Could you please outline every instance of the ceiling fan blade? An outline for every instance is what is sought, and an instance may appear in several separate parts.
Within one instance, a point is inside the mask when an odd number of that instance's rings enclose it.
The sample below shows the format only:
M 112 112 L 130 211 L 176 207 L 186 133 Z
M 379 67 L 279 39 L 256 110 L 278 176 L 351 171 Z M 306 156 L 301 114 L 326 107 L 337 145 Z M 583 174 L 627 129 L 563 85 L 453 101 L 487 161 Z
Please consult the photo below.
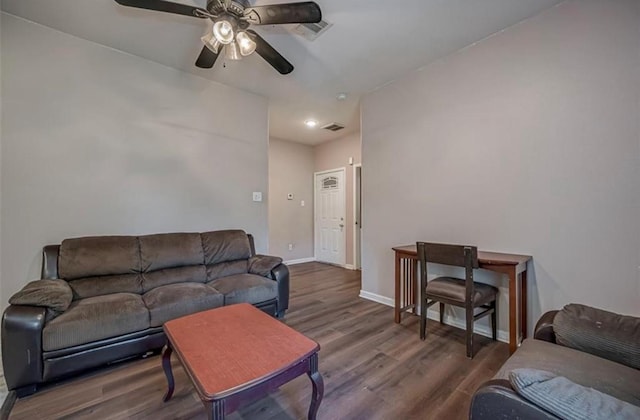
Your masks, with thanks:
M 218 54 L 217 54 L 212 51 L 206 46 L 204 46 L 200 54 L 195 63 L 197 67 L 207 69 L 212 68 L 218 58 Z
M 256 42 L 256 52 L 266 61 L 280 73 L 284 75 L 291 73 L 294 69 L 293 65 L 289 62 L 280 54 L 265 40 L 253 30 L 248 30 L 245 32 L 249 33 L 253 41 Z
M 248 7 L 244 10 L 244 15 L 248 22 L 252 24 L 259 25 L 286 24 L 293 23 L 317 23 L 321 21 L 322 17 L 321 9 L 318 4 L 312 1 L 306 2 L 290 3 Z
M 183 15 L 202 18 L 207 17 L 208 12 L 204 9 L 192 6 L 161 0 L 115 0 L 118 4 L 125 6 L 139 8 Z M 203 14 L 198 12 L 203 12 Z

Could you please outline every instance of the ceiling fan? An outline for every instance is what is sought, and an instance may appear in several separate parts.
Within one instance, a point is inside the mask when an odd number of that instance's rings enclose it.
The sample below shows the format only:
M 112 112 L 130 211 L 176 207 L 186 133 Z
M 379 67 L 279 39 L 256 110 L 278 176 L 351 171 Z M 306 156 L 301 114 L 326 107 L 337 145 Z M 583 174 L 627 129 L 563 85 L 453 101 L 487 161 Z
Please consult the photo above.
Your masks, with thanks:
M 212 68 L 223 49 L 227 60 L 238 60 L 254 52 L 258 54 L 281 74 L 287 74 L 294 70 L 293 65 L 288 61 L 258 34 L 249 28 L 250 25 L 270 25 L 300 23 L 319 23 L 322 18 L 320 7 L 313 1 L 256 6 L 250 6 L 248 0 L 207 0 L 206 9 L 188 5 L 161 0 L 114 0 L 121 5 L 184 15 L 203 19 L 207 18 L 212 21 L 211 29 L 201 38 L 205 45 L 196 62 L 196 66 L 202 68 Z

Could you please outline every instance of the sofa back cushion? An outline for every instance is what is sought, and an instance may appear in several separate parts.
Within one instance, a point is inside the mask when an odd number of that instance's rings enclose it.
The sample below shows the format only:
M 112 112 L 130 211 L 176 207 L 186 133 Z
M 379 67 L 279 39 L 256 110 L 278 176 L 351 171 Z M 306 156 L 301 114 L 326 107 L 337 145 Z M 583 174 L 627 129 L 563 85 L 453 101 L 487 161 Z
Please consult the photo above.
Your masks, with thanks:
M 84 298 L 114 293 L 142 293 L 141 271 L 138 240 L 136 236 L 100 236 L 66 239 L 61 243 L 58 259 L 58 273 L 60 278 L 68 281 L 74 295 L 74 299 Z
M 169 268 L 193 265 L 200 265 L 204 264 L 204 256 L 200 234 L 196 233 L 167 233 L 142 236 L 139 237 L 140 253 L 142 271 L 146 272 Z
M 212 281 L 219 278 L 239 274 L 244 274 L 248 272 L 248 260 L 251 256 L 251 245 L 247 234 L 241 230 L 224 230 L 222 231 L 206 232 L 201 234 L 205 260 L 207 281 Z
M 146 292 L 157 287 L 168 284 L 187 282 L 195 282 L 204 283 L 206 279 L 206 272 L 204 264 L 204 255 L 201 237 L 199 233 L 169 233 L 152 235 L 140 236 L 139 240 L 143 282 L 143 291 Z
M 141 271 L 139 249 L 137 237 L 133 236 L 99 236 L 67 239 L 62 242 L 58 260 L 58 271 L 60 278 L 68 281 L 87 277 L 117 275 L 138 273 Z
M 554 316 L 553 326 L 557 343 L 569 347 L 629 366 L 636 369 L 640 369 L 640 317 L 626 316 L 579 304 L 568 304 Z
M 73 292 L 74 300 L 84 298 L 115 293 L 134 293 L 141 294 L 160 286 L 173 283 L 192 282 L 204 283 L 226 276 L 247 273 L 249 268 L 248 260 L 252 253 L 251 243 L 247 234 L 241 230 L 224 230 L 201 233 L 171 233 L 140 236 L 106 236 L 65 239 L 60 246 L 57 262 L 57 270 L 59 278 L 67 280 Z
M 216 264 L 206 265 L 206 274 L 208 282 L 224 277 L 240 274 L 244 274 L 248 273 L 249 265 L 249 260 L 241 260 L 222 262 Z
M 139 272 L 135 274 L 129 274 L 106 276 L 97 276 L 71 280 L 68 283 L 73 292 L 73 298 L 74 300 L 116 293 L 130 293 L 141 294 L 143 290 L 142 284 L 143 280 Z
M 242 260 L 248 260 L 251 256 L 251 248 L 248 236 L 243 230 L 223 230 L 222 231 L 206 232 L 201 234 L 203 248 L 204 252 L 205 264 L 210 265 L 231 261 Z

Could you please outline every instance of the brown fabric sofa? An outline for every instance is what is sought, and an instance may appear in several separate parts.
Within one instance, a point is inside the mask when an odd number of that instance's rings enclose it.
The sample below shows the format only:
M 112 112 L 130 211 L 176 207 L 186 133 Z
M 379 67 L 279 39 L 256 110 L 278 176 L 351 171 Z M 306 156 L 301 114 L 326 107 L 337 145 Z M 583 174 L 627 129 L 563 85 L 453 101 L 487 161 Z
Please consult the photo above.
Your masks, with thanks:
M 473 395 L 469 415 L 469 419 L 516 419 L 527 420 L 550 419 L 557 420 L 558 417 L 519 395 L 509 381 L 509 373 L 516 369 L 537 369 L 561 376 L 576 384 L 593 389 L 635 406 L 640 406 L 640 370 L 635 367 L 640 360 L 640 318 L 624 316 L 580 305 L 568 305 L 561 311 L 551 311 L 544 314 L 536 325 L 533 339 L 526 339 L 513 355 L 507 360 L 492 380 L 481 385 Z
M 166 342 L 161 326 L 166 321 L 195 312 L 246 301 L 274 316 L 282 317 L 288 307 L 289 293 L 289 271 L 280 258 L 256 255 L 252 237 L 240 229 L 200 233 L 172 233 L 142 236 L 108 236 L 67 239 L 59 245 L 46 246 L 43 250 L 42 279 L 30 283 L 12 297 L 2 319 L 2 355 L 5 377 L 9 389 L 22 396 L 35 392 L 37 386 L 95 367 L 152 351 L 159 352 Z

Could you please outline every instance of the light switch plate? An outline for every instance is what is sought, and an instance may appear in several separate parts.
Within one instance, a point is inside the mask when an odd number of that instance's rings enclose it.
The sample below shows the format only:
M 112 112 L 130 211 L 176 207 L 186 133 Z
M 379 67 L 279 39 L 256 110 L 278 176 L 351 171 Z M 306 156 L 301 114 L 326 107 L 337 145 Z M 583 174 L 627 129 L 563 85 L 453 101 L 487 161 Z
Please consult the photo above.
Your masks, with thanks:
M 260 192 L 253 192 L 253 201 L 256 202 L 261 202 L 262 200 L 262 193 Z

